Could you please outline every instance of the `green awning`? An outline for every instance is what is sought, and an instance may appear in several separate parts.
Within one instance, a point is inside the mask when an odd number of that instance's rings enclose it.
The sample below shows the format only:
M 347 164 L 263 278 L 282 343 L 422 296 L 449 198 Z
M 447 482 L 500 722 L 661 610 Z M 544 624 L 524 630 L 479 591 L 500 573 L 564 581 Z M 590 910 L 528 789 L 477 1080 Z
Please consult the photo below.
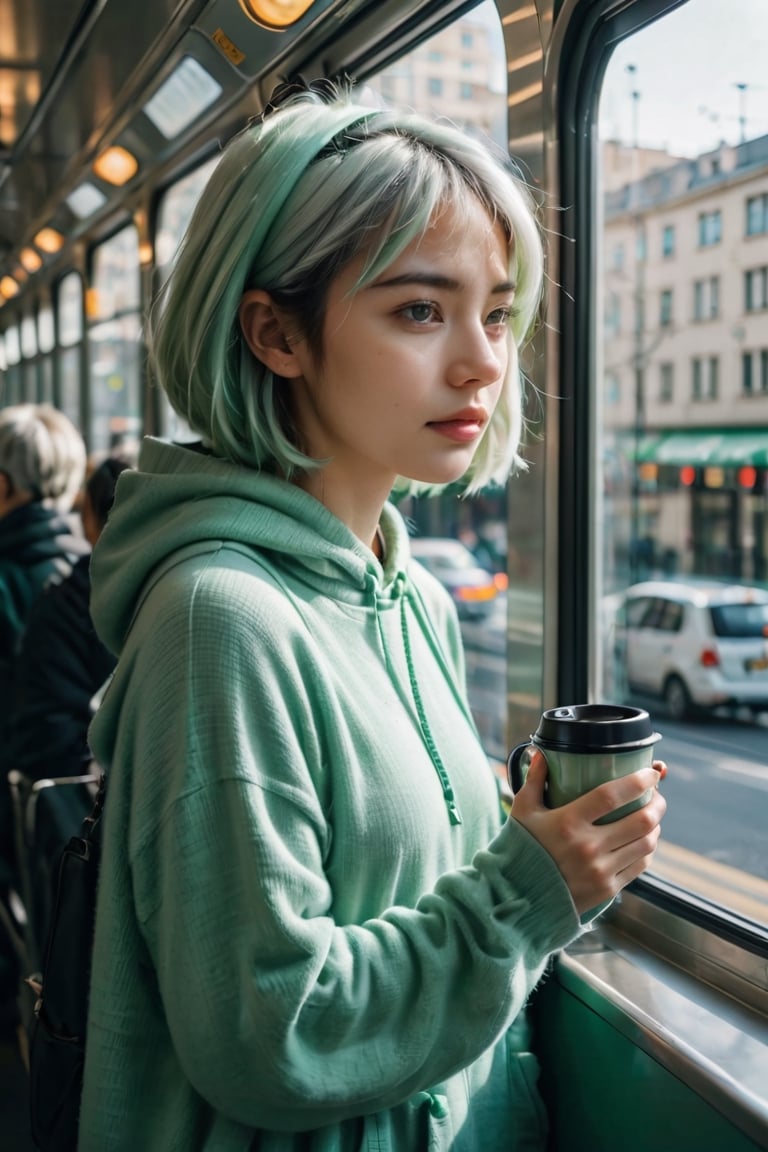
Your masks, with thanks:
M 640 462 L 652 461 L 662 465 L 676 465 L 738 467 L 746 464 L 768 468 L 768 429 L 714 431 L 703 429 L 698 431 L 691 430 L 643 435 L 639 440 L 635 457 Z

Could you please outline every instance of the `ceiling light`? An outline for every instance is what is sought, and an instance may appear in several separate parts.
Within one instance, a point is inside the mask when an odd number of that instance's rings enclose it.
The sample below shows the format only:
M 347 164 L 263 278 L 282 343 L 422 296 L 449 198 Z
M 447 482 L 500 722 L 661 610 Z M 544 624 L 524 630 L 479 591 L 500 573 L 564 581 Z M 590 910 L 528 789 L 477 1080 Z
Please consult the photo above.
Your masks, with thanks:
M 107 201 L 106 195 L 92 183 L 86 181 L 71 192 L 66 198 L 66 203 L 74 214 L 80 219 L 86 219 L 104 205 Z
M 38 253 L 32 247 L 27 247 L 22 249 L 19 255 L 19 259 L 25 270 L 29 273 L 34 273 L 40 269 L 42 265 L 42 260 Z
M 59 251 L 63 247 L 64 241 L 64 237 L 57 231 L 50 227 L 45 227 L 37 233 L 33 239 L 35 246 L 41 251 L 47 254 L 53 254 Z
M 121 146 L 116 145 L 108 148 L 97 157 L 93 164 L 93 171 L 101 179 L 114 186 L 123 186 L 137 173 L 139 165 L 136 157 L 126 149 Z
M 142 110 L 166 139 L 172 139 L 186 129 L 202 112 L 216 101 L 223 90 L 220 84 L 192 57 L 186 55 Z
M 313 0 L 240 0 L 240 5 L 248 17 L 258 24 L 270 29 L 277 30 L 288 27 L 300 19 L 312 5 Z

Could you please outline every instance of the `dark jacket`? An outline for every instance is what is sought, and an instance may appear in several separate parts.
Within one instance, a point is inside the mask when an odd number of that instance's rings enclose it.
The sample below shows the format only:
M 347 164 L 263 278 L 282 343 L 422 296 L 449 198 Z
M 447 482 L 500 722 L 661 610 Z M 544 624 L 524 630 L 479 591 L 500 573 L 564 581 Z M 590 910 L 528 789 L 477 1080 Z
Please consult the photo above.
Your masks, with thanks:
M 13 764 L 9 747 L 12 719 L 19 705 L 16 680 L 16 665 L 24 629 L 31 609 L 49 579 L 68 575 L 74 563 L 89 552 L 88 542 L 80 535 L 76 535 L 68 517 L 39 503 L 23 505 L 0 520 L 0 845 L 0 887 L 7 878 L 8 845 L 12 844 L 8 792 L 5 776 Z
M 78 774 L 88 757 L 87 731 L 92 715 L 91 700 L 114 669 L 116 661 L 97 637 L 90 616 L 90 555 L 80 558 L 66 579 L 47 588 L 31 608 L 16 668 L 16 693 L 18 702 L 11 745 L 15 766 L 27 776 L 37 779 L 47 776 Z

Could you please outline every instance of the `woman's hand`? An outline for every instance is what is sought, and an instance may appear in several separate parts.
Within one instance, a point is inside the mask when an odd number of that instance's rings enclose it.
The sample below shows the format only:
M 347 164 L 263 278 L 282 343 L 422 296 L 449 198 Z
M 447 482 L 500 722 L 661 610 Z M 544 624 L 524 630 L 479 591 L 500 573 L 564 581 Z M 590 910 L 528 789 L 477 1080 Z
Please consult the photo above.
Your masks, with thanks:
M 666 764 L 655 760 L 654 766 L 603 784 L 564 806 L 552 809 L 545 807 L 543 797 L 547 768 L 545 757 L 537 750 L 532 754 L 524 786 L 516 793 L 511 814 L 551 855 L 563 876 L 580 915 L 611 899 L 649 866 L 660 835 L 660 823 L 667 804 L 658 791 L 658 783 L 666 774 Z M 595 825 L 594 821 L 621 806 L 641 797 L 649 788 L 653 788 L 652 798 L 646 805 L 612 823 Z

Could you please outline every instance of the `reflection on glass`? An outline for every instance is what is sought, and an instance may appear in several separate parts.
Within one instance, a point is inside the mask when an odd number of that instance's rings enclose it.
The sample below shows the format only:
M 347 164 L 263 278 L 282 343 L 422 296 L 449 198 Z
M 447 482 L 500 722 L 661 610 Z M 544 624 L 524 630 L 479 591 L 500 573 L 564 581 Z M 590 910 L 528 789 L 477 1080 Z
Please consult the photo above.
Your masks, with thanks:
M 669 803 L 658 873 L 752 920 L 768 925 L 768 858 L 764 852 L 765 744 L 768 704 L 768 295 L 761 288 L 768 259 L 768 92 L 763 85 L 763 60 L 756 46 L 768 33 L 768 13 L 760 0 L 741 0 L 727 10 L 712 0 L 693 0 L 619 46 L 606 73 L 600 114 L 603 202 L 600 412 L 599 465 L 602 483 L 601 631 L 602 693 L 608 697 L 647 705 L 665 739 L 659 750 L 671 767 L 665 786 Z
M 123 439 L 139 437 L 141 428 L 139 398 L 140 356 L 140 320 L 138 314 L 131 313 L 92 327 L 89 334 L 90 351 L 91 450 L 109 450 Z
M 156 244 L 156 255 L 159 283 L 164 284 L 174 264 L 179 246 L 184 236 L 196 204 L 218 161 L 218 157 L 214 157 L 177 182 L 164 193 L 159 205 Z M 171 438 L 182 442 L 196 440 L 197 436 L 173 410 L 163 394 L 164 430 Z
M 60 406 L 63 411 L 76 426 L 81 427 L 80 400 L 82 349 L 82 345 L 79 344 L 63 348 L 59 355 L 60 389 Z
M 94 321 L 89 330 L 91 422 L 89 444 L 92 451 L 109 450 L 122 439 L 139 437 L 141 428 L 140 382 L 141 378 L 139 239 L 137 229 L 131 224 L 97 247 L 93 257 L 92 291 L 89 295 L 89 318 Z

